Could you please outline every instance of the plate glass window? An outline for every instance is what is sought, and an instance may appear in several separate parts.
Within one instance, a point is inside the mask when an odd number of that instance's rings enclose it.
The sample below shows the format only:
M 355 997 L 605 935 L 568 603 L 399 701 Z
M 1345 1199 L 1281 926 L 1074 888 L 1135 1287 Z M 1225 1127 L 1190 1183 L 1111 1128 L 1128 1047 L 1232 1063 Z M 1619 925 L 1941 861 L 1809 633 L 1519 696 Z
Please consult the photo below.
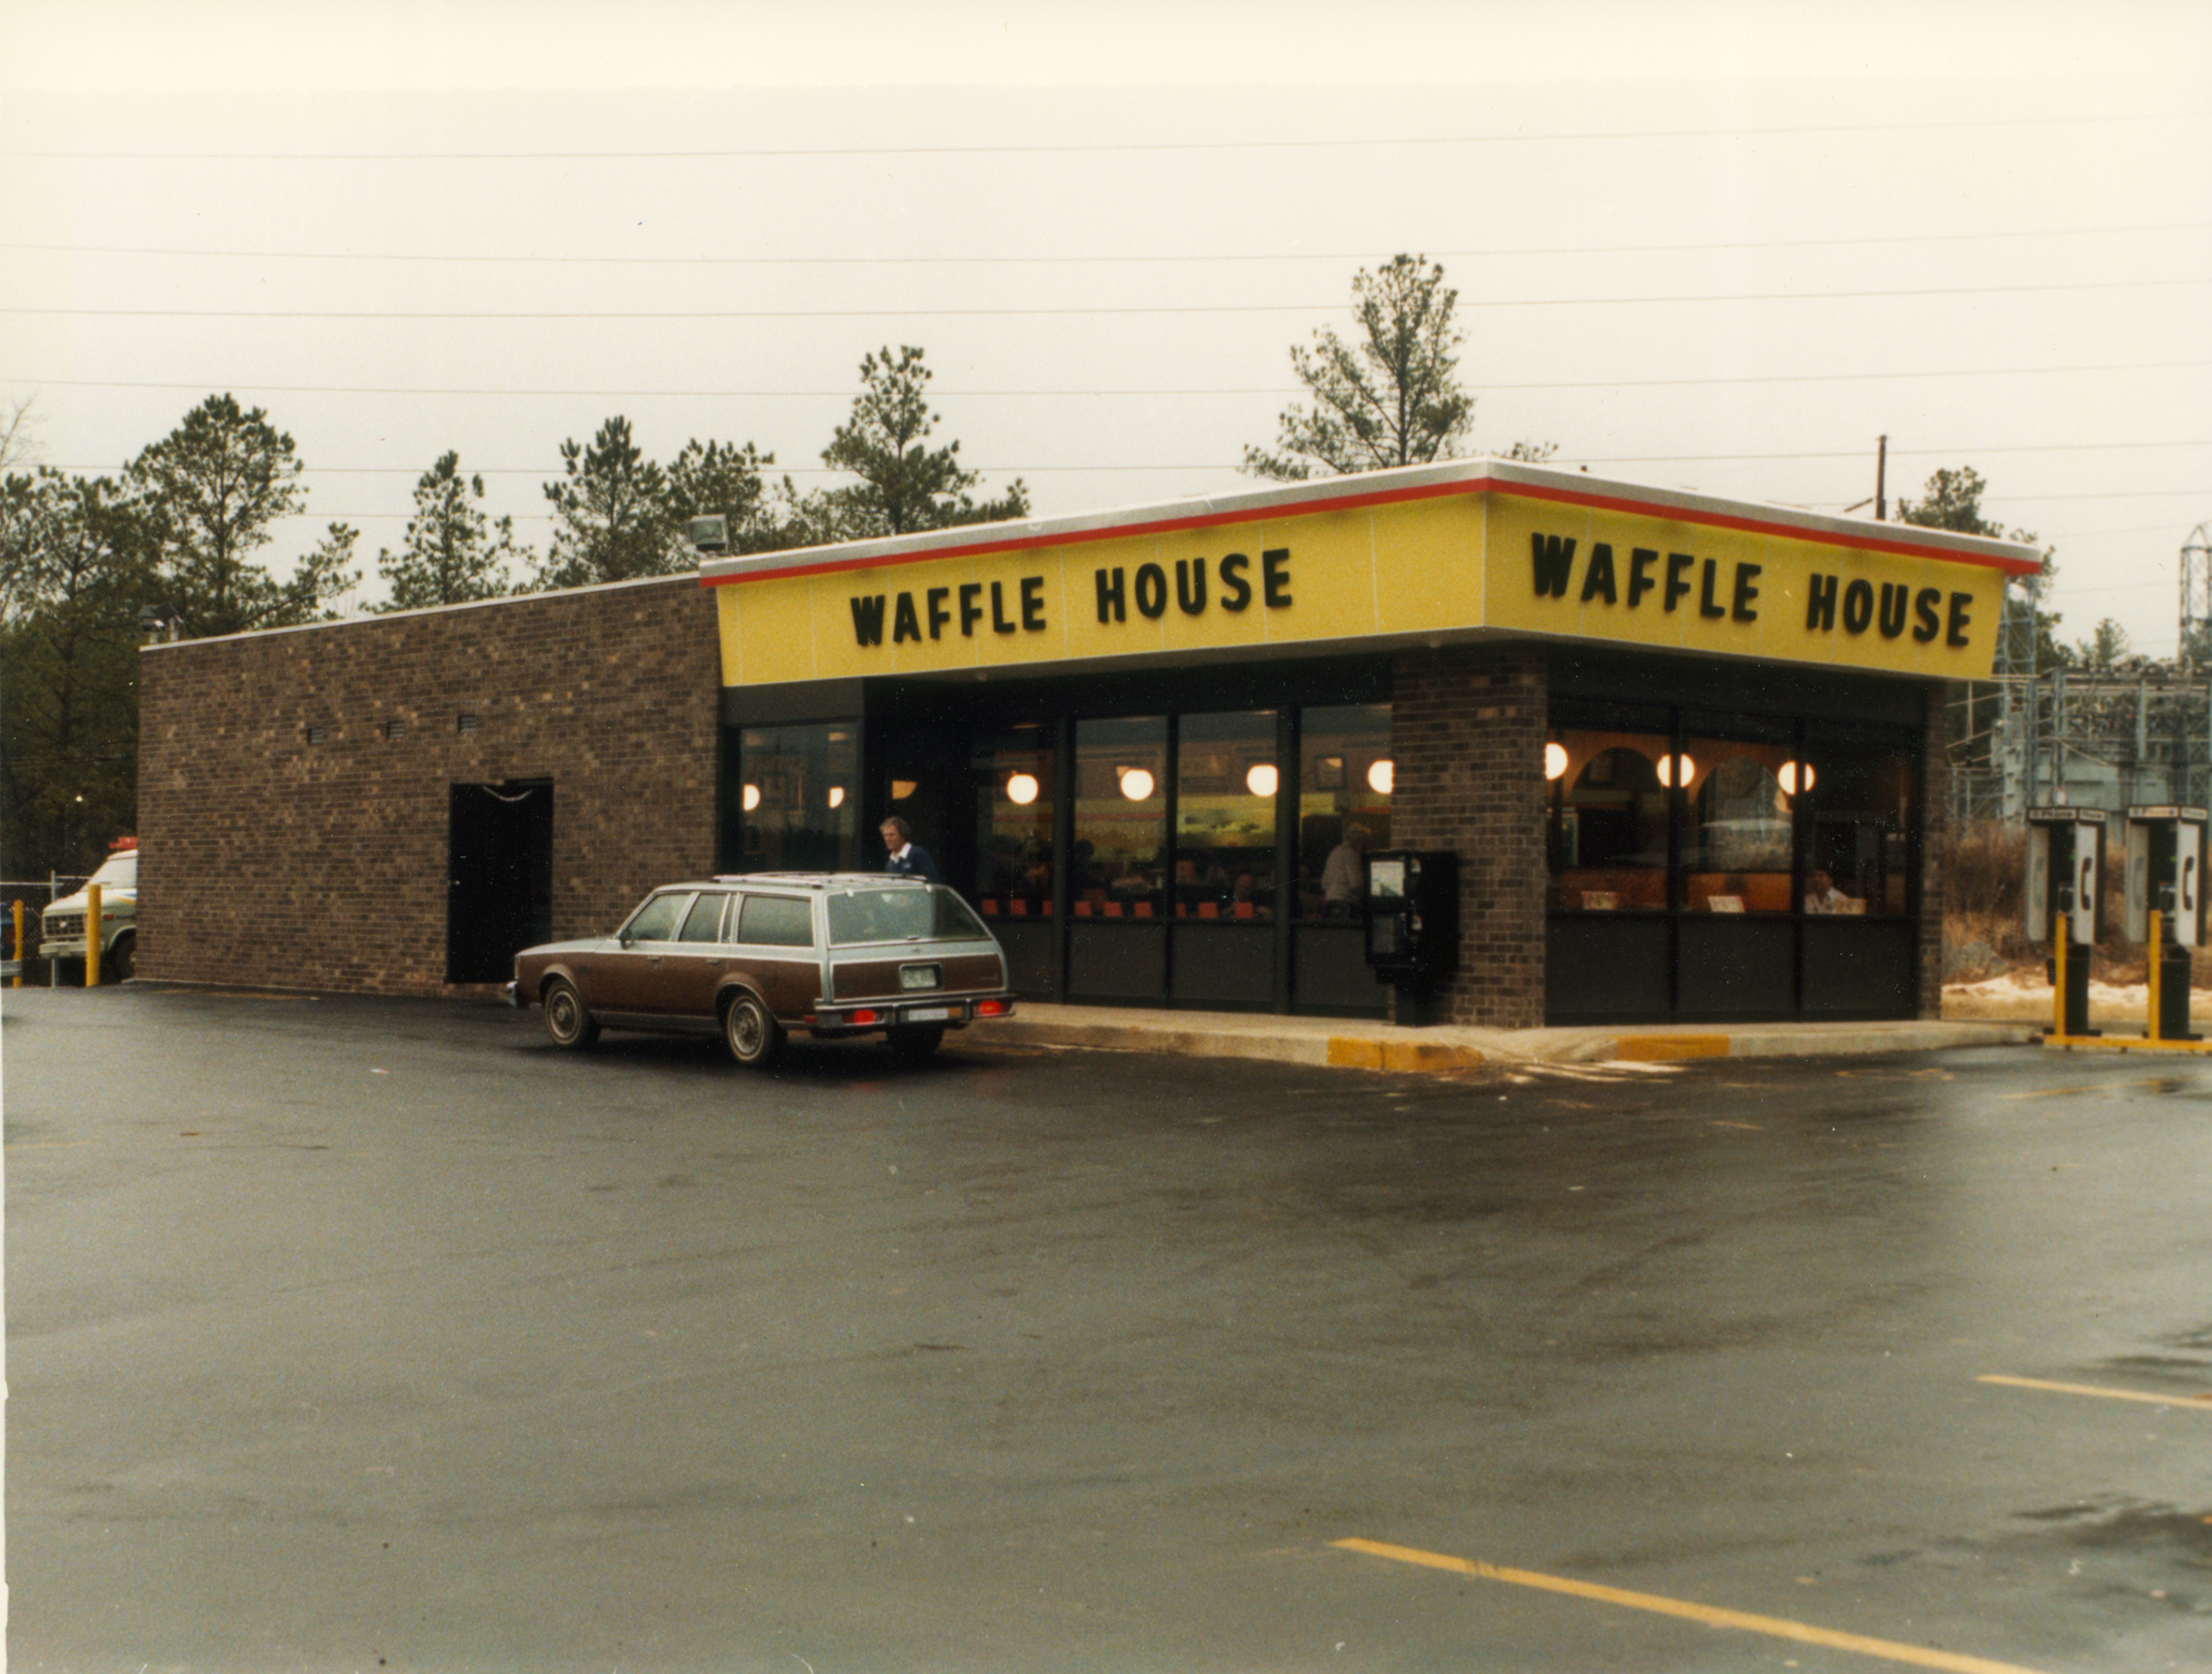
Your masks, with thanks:
M 1079 720 L 1076 727 L 1077 790 L 1071 884 L 1075 917 L 1107 919 L 1155 919 L 1164 916 L 1164 858 L 1166 846 L 1167 725 L 1164 717 Z
M 1556 733 L 1546 762 L 1551 791 L 1552 907 L 1575 913 L 1662 910 L 1668 906 L 1668 786 L 1662 777 L 1676 778 L 1669 737 L 1660 731 L 1567 729 Z
M 1791 912 L 1795 799 L 1790 788 L 1801 781 L 1790 724 L 1782 721 L 1765 729 L 1747 721 L 1729 728 L 1729 736 L 1686 731 L 1668 773 L 1680 795 L 1677 799 L 1683 907 L 1688 912 L 1759 915 Z
M 1276 895 L 1275 860 L 1279 773 L 1276 716 L 1272 710 L 1220 714 L 1190 714 L 1181 718 L 1178 744 L 1174 916 L 1179 919 L 1249 920 L 1272 918 Z
M 738 768 L 741 842 L 738 870 L 852 870 L 858 863 L 858 727 L 848 723 L 824 723 L 744 729 L 741 737 Z

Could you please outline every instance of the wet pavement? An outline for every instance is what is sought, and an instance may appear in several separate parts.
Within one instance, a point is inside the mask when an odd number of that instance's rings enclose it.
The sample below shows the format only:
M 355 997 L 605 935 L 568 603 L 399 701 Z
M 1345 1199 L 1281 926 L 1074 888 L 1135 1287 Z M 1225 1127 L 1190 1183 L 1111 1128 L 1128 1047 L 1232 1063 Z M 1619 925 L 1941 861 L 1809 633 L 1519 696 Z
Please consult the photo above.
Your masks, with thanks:
M 6 1148 L 9 1652 L 17 1669 L 1287 1670 L 2204 1669 L 2212 1647 L 2212 1066 L 1987 1047 L 1883 1057 L 1478 1067 L 1427 1077 L 962 1041 L 920 1066 L 867 1046 L 799 1046 L 767 1077 L 737 1071 L 708 1044 L 612 1037 L 586 1058 L 554 1053 L 531 1018 L 484 1007 L 179 992 L 138 985 L 0 999 Z

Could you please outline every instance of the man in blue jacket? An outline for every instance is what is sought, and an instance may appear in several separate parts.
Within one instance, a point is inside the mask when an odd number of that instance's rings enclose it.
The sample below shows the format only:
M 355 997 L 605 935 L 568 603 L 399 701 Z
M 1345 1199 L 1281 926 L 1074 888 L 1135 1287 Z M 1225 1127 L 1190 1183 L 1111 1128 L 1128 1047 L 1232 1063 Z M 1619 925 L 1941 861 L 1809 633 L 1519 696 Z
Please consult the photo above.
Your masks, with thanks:
M 885 870 L 893 875 L 916 876 L 933 883 L 940 881 L 934 862 L 927 852 L 911 840 L 911 828 L 901 816 L 888 817 L 880 827 L 880 835 L 889 852 Z

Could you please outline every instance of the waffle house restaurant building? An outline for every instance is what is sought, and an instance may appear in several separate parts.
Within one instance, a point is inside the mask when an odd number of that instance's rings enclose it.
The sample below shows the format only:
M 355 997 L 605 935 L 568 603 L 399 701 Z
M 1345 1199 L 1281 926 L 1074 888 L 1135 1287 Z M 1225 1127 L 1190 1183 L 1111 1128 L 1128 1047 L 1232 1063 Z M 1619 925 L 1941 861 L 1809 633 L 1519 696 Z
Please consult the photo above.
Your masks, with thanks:
M 755 556 L 702 555 L 721 666 L 719 870 L 879 866 L 877 825 L 899 814 L 1000 935 L 1025 994 L 1075 1003 L 1385 1016 L 1392 996 L 1366 969 L 1353 876 L 1361 848 L 1454 852 L 1459 864 L 1461 955 L 1428 1015 L 1508 1027 L 1579 1022 L 1910 1017 L 1936 1007 L 1941 907 L 1931 837 L 1942 805 L 1943 683 L 1990 674 L 2006 578 L 2033 570 L 2035 554 L 2002 543 L 1653 489 L 1547 468 L 1480 459 L 1111 513 Z

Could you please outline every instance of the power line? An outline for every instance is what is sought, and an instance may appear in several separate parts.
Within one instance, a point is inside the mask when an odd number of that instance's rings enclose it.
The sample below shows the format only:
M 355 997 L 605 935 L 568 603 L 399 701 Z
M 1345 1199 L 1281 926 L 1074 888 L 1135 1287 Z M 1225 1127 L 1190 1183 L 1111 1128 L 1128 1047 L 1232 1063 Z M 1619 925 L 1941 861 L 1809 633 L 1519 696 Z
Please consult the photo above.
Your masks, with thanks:
M 1402 147 L 1527 145 L 1571 143 L 1815 136 L 1851 133 L 1908 133 L 2200 121 L 2197 111 L 2169 112 L 2019 116 L 1897 123 L 1867 123 L 1741 128 L 1654 129 L 1480 135 L 1193 141 L 1109 142 L 1024 145 L 822 147 L 616 151 L 226 152 L 214 151 L 0 150 L 0 157 L 73 161 L 432 162 L 747 161 L 893 157 L 1117 155 L 1176 155 L 1240 151 L 1368 150 Z
M 236 379 L 159 380 L 46 379 L 16 377 L 8 381 L 19 387 L 208 390 L 227 386 L 270 394 L 322 394 L 517 399 L 667 399 L 706 398 L 732 400 L 849 398 L 855 393 L 851 385 L 835 390 L 644 389 L 553 389 L 287 385 Z M 1482 383 L 1480 392 L 1705 387 L 2159 372 L 2212 368 L 2212 359 L 2045 367 L 1991 367 L 1670 379 L 1613 379 Z M 933 386 L 932 398 L 1142 397 L 1295 396 L 1306 393 L 1303 385 L 1204 388 L 986 390 Z
M 2091 442 L 2032 445 L 1931 446 L 1892 451 L 1891 458 L 1974 458 L 1993 455 L 2212 447 L 2212 439 L 2168 442 Z M 1865 454 L 1863 448 L 1752 453 L 1733 452 L 1682 455 L 1574 456 L 1576 464 L 1601 465 L 1733 463 L 1777 463 L 1860 458 Z M 977 467 L 997 471 L 1042 472 L 1198 470 L 1206 467 L 1188 464 L 1098 464 L 1093 463 Z M 419 465 L 354 466 L 317 463 L 302 467 L 311 474 L 421 476 Z M 467 474 L 489 476 L 547 474 L 547 466 L 508 467 L 471 465 Z M 785 474 L 844 475 L 828 467 L 771 465 L 764 468 Z M 57 469 L 82 471 L 101 468 L 73 464 Z
M 920 308 L 902 306 L 831 309 L 612 311 L 431 311 L 0 307 L 0 315 L 67 318 L 228 318 L 262 320 L 527 321 L 582 322 L 838 318 L 1037 318 L 1249 314 L 1322 312 L 1341 305 L 1331 303 L 1121 305 L 1058 306 Z M 2212 278 L 2194 276 L 2177 278 L 2041 283 L 2009 286 L 1932 287 L 1894 289 L 1560 298 L 1550 296 L 1467 300 L 1472 309 L 1532 308 L 1898 299 L 2133 290 L 2204 285 Z
M 185 249 L 177 247 L 95 246 L 0 240 L 0 250 L 90 255 L 121 255 L 191 258 L 554 265 L 764 267 L 776 266 L 848 266 L 1132 265 L 1367 261 L 1376 258 L 1373 252 L 1332 252 L 904 256 L 636 256 Z M 1445 250 L 1436 252 L 1436 259 L 1489 259 L 1668 253 L 1739 253 L 1761 250 L 1826 249 L 2053 238 L 2109 237 L 2212 230 L 2212 222 L 2187 221 L 2127 227 L 2085 227 L 2033 230 L 1686 244 L 1554 246 L 1509 250 Z

